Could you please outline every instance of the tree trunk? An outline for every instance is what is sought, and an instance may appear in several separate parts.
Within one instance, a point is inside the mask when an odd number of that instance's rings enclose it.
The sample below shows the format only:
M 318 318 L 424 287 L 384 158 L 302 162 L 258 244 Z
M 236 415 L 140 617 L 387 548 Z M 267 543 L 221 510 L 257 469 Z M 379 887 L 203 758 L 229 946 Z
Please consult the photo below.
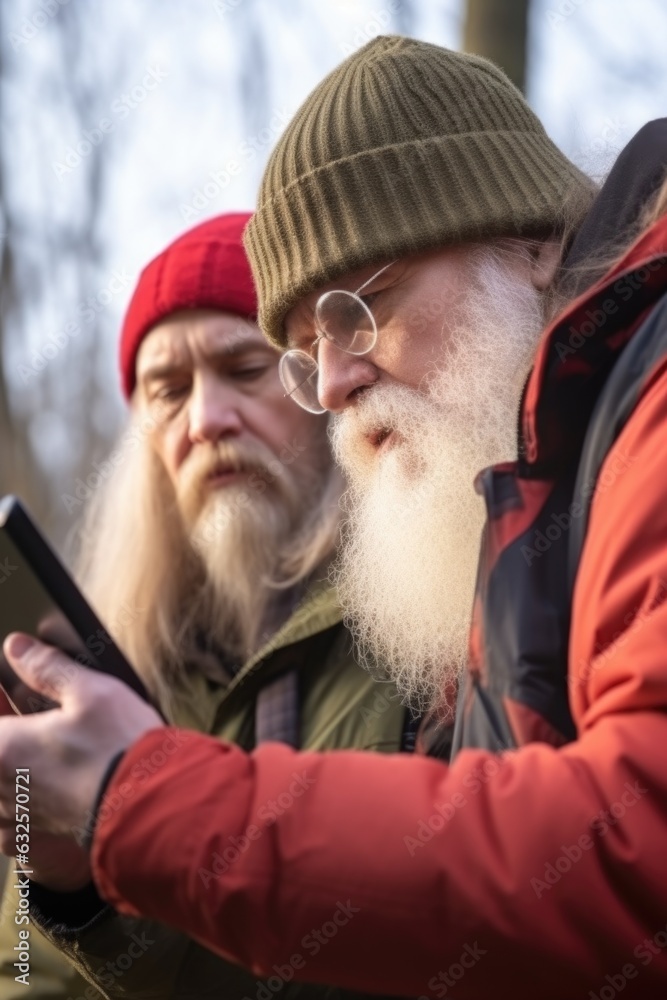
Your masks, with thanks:
M 525 93 L 527 39 L 529 0 L 467 0 L 464 33 L 464 50 L 490 59 L 504 70 L 510 79 Z

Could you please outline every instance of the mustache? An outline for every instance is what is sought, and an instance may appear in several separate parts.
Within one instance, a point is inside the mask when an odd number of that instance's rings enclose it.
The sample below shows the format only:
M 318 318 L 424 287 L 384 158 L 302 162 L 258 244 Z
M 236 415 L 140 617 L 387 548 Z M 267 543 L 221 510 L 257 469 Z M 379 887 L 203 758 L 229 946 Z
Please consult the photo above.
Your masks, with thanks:
M 388 384 L 376 386 L 368 390 L 356 404 L 333 418 L 330 424 L 330 442 L 336 461 L 349 476 L 357 474 L 364 478 L 372 475 L 375 465 L 375 454 L 377 446 L 392 431 L 402 443 L 413 443 L 427 421 L 442 420 L 446 415 L 446 409 L 427 386 L 422 390 L 400 385 Z
M 207 496 L 207 480 L 217 475 L 232 472 L 250 473 L 267 485 L 273 484 L 276 478 L 271 474 L 275 461 L 275 456 L 268 447 L 257 441 L 222 440 L 205 447 L 201 445 L 194 447 L 182 466 L 180 475 L 176 487 L 176 497 L 177 505 L 186 524 L 192 525 L 201 512 Z
M 226 472 L 245 472 L 269 475 L 269 465 L 275 459 L 270 450 L 259 443 L 220 441 L 204 449 L 200 447 L 193 449 L 183 470 L 184 478 L 190 483 L 201 482 L 210 476 Z

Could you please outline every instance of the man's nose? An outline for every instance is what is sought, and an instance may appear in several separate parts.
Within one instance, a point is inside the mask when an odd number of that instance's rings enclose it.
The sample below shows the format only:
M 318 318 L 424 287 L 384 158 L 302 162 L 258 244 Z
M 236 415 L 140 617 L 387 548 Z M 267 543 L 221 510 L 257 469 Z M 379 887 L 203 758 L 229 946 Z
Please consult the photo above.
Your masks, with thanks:
M 241 432 L 243 425 L 238 406 L 238 394 L 214 377 L 203 377 L 195 381 L 189 405 L 189 436 L 192 443 L 216 442 L 224 438 L 237 436 Z
M 378 377 L 378 371 L 367 355 L 353 355 L 343 351 L 325 338 L 321 338 L 318 347 L 318 398 L 321 406 L 330 412 L 339 413 L 352 403 L 358 391 L 376 382 Z

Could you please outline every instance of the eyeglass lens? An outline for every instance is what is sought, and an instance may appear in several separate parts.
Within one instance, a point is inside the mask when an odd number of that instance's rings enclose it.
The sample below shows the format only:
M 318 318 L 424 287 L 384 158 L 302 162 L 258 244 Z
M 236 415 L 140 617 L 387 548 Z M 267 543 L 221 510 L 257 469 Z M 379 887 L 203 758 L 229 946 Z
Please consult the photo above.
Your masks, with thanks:
M 335 290 L 322 295 L 318 301 L 315 312 L 315 320 L 318 332 L 340 348 L 350 354 L 364 354 L 373 347 L 376 337 L 376 327 L 372 314 L 366 305 L 353 293 L 341 290 Z

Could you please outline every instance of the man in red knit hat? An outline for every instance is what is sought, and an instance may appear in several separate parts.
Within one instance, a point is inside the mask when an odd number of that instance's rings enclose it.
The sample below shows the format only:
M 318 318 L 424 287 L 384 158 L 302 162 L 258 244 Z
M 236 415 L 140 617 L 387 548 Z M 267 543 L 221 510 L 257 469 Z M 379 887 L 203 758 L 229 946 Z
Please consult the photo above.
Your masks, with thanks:
M 509 446 L 477 480 L 487 511 L 465 682 L 451 766 L 419 755 L 303 754 L 273 743 L 247 755 L 234 745 L 164 727 L 156 713 L 121 685 L 91 672 L 68 683 L 61 710 L 26 720 L 0 720 L 5 848 L 10 853 L 15 768 L 30 765 L 32 827 L 61 834 L 97 808 L 90 862 L 99 892 L 121 911 L 165 920 L 258 972 L 294 979 L 418 997 L 502 998 L 664 998 L 667 981 L 667 869 L 664 862 L 667 720 L 667 493 L 667 184 L 653 200 L 667 165 L 666 123 L 650 123 L 623 152 L 563 262 L 565 285 L 553 285 L 562 202 L 550 184 L 559 157 L 520 96 L 491 64 L 409 39 L 378 39 L 327 79 L 296 117 L 274 153 L 249 239 L 265 287 L 261 294 L 266 332 L 289 337 L 285 386 L 309 408 L 337 412 L 344 425 L 365 411 L 373 415 L 363 450 L 379 479 L 424 480 L 429 454 L 410 448 L 400 409 L 372 412 L 373 400 L 410 398 L 421 409 L 440 406 L 440 437 L 448 445 L 451 412 L 465 413 L 460 395 L 426 396 L 426 376 L 462 372 L 471 386 L 495 372 L 494 400 L 512 389 L 513 370 L 499 365 L 517 332 L 507 325 L 511 302 L 590 283 L 590 261 L 619 254 L 614 266 L 556 317 L 539 342 L 521 406 L 492 421 L 483 395 L 458 439 L 475 447 L 496 424 L 509 428 Z M 296 772 L 313 787 L 259 836 L 206 894 L 199 890 L 197 873 L 232 837 L 242 844 L 258 802 L 278 799 Z M 24 680 L 53 693 L 67 658 L 18 634 L 4 649 Z M 410 547 L 404 524 L 421 513 L 405 487 L 405 505 L 375 538 L 423 571 L 430 549 Z M 460 291 L 486 294 L 490 338 L 476 322 L 463 326 Z M 493 250 L 506 280 L 477 287 L 470 277 L 479 251 Z M 182 748 L 143 781 L 136 771 L 177 737 Z M 381 582 L 397 608 L 405 577 L 388 567 Z M 408 626 L 428 640 L 421 612 Z M 629 249 L 615 244 L 630 231 L 639 236 Z
M 79 568 L 83 586 L 163 706 L 178 701 L 185 664 L 200 663 L 201 672 L 227 684 L 287 620 L 302 597 L 312 572 L 330 559 L 337 534 L 339 484 L 326 442 L 326 420 L 301 413 L 285 395 L 278 377 L 278 354 L 265 342 L 255 322 L 256 296 L 240 236 L 250 216 L 244 213 L 213 218 L 182 235 L 144 269 L 129 306 L 121 334 L 120 361 L 123 390 L 131 405 L 132 419 L 114 459 L 118 467 L 109 487 L 87 510 Z M 281 710 L 254 720 L 262 739 L 268 718 L 282 727 L 269 733 L 295 745 L 300 742 L 296 710 L 282 680 Z
M 324 578 L 337 541 L 340 482 L 328 448 L 326 417 L 307 413 L 286 396 L 278 375 L 279 353 L 263 338 L 255 321 L 256 295 L 241 238 L 248 214 L 230 214 L 211 219 L 181 236 L 144 268 L 124 319 L 120 348 L 121 385 L 130 404 L 130 423 L 112 457 L 113 474 L 87 505 L 76 577 L 170 721 L 232 741 L 249 750 L 268 739 L 310 749 L 352 748 L 397 751 L 410 742 L 406 714 L 390 685 L 379 685 L 356 663 L 334 592 Z M 158 923 L 119 916 L 89 893 L 61 896 L 34 883 L 29 893 L 34 917 L 49 937 L 106 995 L 186 997 L 214 995 L 236 1000 L 269 989 L 262 981 Z M 238 862 L 263 823 L 279 817 L 311 789 L 296 772 L 275 802 L 258 801 L 249 813 L 247 834 L 224 845 L 196 877 L 203 893 Z M 77 860 L 53 850 L 53 871 L 34 874 L 52 888 L 74 889 Z M 299 988 L 299 997 L 333 996 L 323 987 Z M 8 953 L 17 940 L 13 926 L 2 931 Z M 118 958 L 128 952 L 133 961 L 127 969 Z M 146 761 L 147 775 L 161 762 Z

